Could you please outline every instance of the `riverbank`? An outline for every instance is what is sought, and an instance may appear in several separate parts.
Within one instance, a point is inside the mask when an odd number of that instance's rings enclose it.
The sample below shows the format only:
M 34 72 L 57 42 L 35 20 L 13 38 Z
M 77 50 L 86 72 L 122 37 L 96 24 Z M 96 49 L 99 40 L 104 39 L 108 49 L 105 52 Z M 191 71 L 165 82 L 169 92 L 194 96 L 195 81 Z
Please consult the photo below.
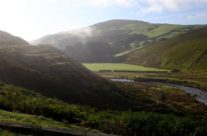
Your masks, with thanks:
M 204 91 L 207 90 L 207 76 L 204 74 L 196 74 L 198 73 L 193 74 L 176 72 L 110 72 L 104 71 L 106 72 L 97 72 L 95 73 L 107 79 L 116 78 L 131 79 L 137 81 L 154 81 L 168 83 L 177 84 L 181 85 L 188 86 L 204 90 Z
M 180 89 L 184 91 L 185 91 L 185 93 L 193 97 L 200 102 L 206 105 L 207 107 L 207 94 L 206 90 L 202 90 L 198 88 L 190 87 L 186 84 L 182 85 L 184 83 L 180 82 L 173 82 L 173 81 L 171 82 L 167 80 L 163 79 L 159 79 L 145 78 L 140 78 L 132 80 L 132 79 L 117 78 L 115 79 L 110 79 L 115 82 L 130 83 L 136 83 L 134 82 L 141 83 L 148 83 L 150 85 L 165 85 L 174 87 L 178 89 Z

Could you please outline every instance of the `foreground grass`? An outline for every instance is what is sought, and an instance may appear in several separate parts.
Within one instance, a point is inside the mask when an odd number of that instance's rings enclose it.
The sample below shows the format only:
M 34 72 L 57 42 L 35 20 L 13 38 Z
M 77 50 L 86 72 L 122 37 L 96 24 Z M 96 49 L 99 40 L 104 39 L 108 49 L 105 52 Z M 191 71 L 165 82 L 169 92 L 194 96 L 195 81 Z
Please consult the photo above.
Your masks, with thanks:
M 23 135 L 12 132 L 8 130 L 2 129 L 0 129 L 0 135 L 3 136 L 25 136 Z
M 167 135 L 171 136 L 175 135 L 179 136 L 188 135 L 192 135 L 197 136 L 206 134 L 207 116 L 203 107 L 198 114 L 197 109 L 201 107 L 199 105 L 193 108 L 187 108 L 190 110 L 182 110 L 178 112 L 164 112 L 167 108 L 165 103 L 161 103 L 162 107 L 157 107 L 153 106 L 153 102 L 152 98 L 159 101 L 159 91 L 164 91 L 171 98 L 172 92 L 176 92 L 178 95 L 183 93 L 178 91 L 180 90 L 174 91 L 173 89 L 166 87 L 160 90 L 161 87 L 149 87 L 137 85 L 132 85 L 130 86 L 122 84 L 120 87 L 133 97 L 130 98 L 134 99 L 138 99 L 135 104 L 142 107 L 140 110 L 132 111 L 134 110 L 126 109 L 125 111 L 105 110 L 100 110 L 87 106 L 83 106 L 65 103 L 60 101 L 56 99 L 48 98 L 40 95 L 29 90 L 9 85 L 1 84 L 0 87 L 0 108 L 8 111 L 0 110 L 0 121 L 22 123 L 26 123 L 38 125 L 42 127 L 49 127 L 56 126 L 63 127 L 80 126 L 99 130 L 108 133 L 112 133 L 116 134 L 129 136 L 138 134 L 143 135 L 166 136 Z M 180 109 L 186 109 L 184 101 L 177 96 L 175 102 Z M 166 100 L 166 103 L 176 109 L 171 101 Z M 188 101 L 189 105 L 195 105 L 194 101 Z M 147 105 L 152 105 L 150 109 L 146 109 Z M 191 114 L 191 109 L 197 110 Z M 19 113 L 26 113 L 32 115 L 21 114 Z M 159 108 L 159 110 L 154 110 L 155 108 Z M 188 96 L 184 96 L 180 98 L 184 98 Z M 181 102 L 177 103 L 178 99 Z M 3 133 L 9 133 L 8 131 Z
M 55 121 L 51 119 L 43 117 L 44 116 L 39 116 L 24 114 L 14 112 L 10 112 L 2 110 L 0 110 L 0 122 L 11 123 L 16 123 L 20 124 L 33 125 L 43 128 L 49 128 L 53 127 L 58 128 L 70 128 L 74 126 L 67 124 L 61 122 Z
M 106 71 L 104 70 L 108 71 L 106 70 L 111 71 L 145 71 L 152 72 L 150 71 L 154 72 L 167 71 L 167 70 L 155 68 L 146 67 L 142 66 L 134 65 L 119 63 L 84 63 L 83 65 L 92 71 Z

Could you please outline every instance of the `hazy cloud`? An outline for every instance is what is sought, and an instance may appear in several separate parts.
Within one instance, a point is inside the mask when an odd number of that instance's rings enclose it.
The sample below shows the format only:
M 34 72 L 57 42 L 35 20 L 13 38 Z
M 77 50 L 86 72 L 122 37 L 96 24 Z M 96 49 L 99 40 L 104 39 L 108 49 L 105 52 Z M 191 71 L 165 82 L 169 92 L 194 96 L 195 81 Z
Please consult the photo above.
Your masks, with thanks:
M 192 15 L 188 16 L 189 21 L 190 20 L 197 19 L 207 18 L 207 12 L 201 12 L 203 13 L 199 13 Z
M 202 2 L 207 3 L 207 0 L 199 0 Z
M 129 7 L 134 6 L 132 5 L 136 3 L 136 1 L 134 0 L 87 0 L 90 5 L 95 6 L 104 6 L 102 7 L 114 6 Z
M 167 11 L 175 12 L 183 10 L 192 8 L 196 5 L 198 5 L 207 4 L 207 0 L 87 0 L 88 4 L 92 6 L 107 7 L 119 6 L 122 7 L 135 7 L 132 9 L 136 9 L 136 6 L 139 13 L 146 13 L 144 14 L 151 13 L 161 13 Z
M 168 10 L 175 11 L 179 10 L 185 3 L 186 5 L 186 1 L 184 0 L 147 0 L 149 7 L 146 9 L 150 12 L 161 12 L 166 9 Z
M 187 7 L 191 4 L 192 0 L 146 0 L 147 4 L 147 6 L 142 9 L 142 12 L 147 13 L 153 12 L 160 13 L 167 10 L 168 11 L 179 11 L 179 10 Z
M 91 27 L 85 27 L 87 28 L 82 28 L 76 29 L 73 31 L 69 31 L 69 33 L 70 33 L 83 38 L 88 37 L 94 36 L 93 35 L 94 29 Z

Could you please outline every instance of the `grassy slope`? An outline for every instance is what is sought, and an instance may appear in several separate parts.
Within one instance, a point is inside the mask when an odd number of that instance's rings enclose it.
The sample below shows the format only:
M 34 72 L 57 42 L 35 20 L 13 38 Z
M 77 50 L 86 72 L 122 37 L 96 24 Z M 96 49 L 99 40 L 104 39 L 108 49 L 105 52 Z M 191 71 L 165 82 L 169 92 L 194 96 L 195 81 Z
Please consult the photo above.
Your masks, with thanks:
M 207 56 L 207 28 L 203 28 L 203 29 L 194 30 L 187 34 L 180 36 L 161 42 L 159 42 L 146 48 L 139 50 L 128 55 L 126 62 L 133 64 L 138 64 L 148 66 L 155 66 L 165 68 L 176 68 L 186 70 L 207 71 L 207 60 L 206 62 Z
M 35 42 L 37 44 L 50 44 L 56 47 L 61 49 L 65 52 L 70 56 L 82 62 L 118 62 L 122 62 L 122 58 L 114 57 L 118 54 L 133 50 L 133 49 L 138 48 L 149 45 L 154 42 L 163 39 L 170 38 L 174 37 L 183 33 L 187 33 L 191 29 L 197 26 L 188 26 L 165 24 L 153 24 L 145 22 L 133 20 L 111 20 L 104 22 L 100 23 L 81 29 L 76 30 L 66 33 L 60 33 L 43 37 Z M 86 30 L 91 32 L 90 36 L 87 35 Z
M 149 37 L 158 37 L 167 33 L 169 33 L 173 31 L 176 31 L 181 30 L 185 28 L 187 28 L 187 26 L 177 25 L 164 24 L 162 25 L 158 25 L 157 27 L 150 31 L 146 33 Z
M 166 71 L 168 70 L 154 68 L 146 67 L 142 66 L 132 65 L 121 63 L 83 63 L 83 65 L 92 71 L 110 70 L 111 71 L 146 71 L 153 72 L 151 71 L 155 72 L 162 71 Z
M 145 22 L 133 20 L 112 20 L 108 21 L 96 24 L 91 27 L 99 28 L 97 29 L 102 33 L 109 33 L 113 31 L 122 30 L 120 31 L 125 32 L 131 34 L 144 34 L 148 32 L 150 30 L 155 28 L 155 25 Z

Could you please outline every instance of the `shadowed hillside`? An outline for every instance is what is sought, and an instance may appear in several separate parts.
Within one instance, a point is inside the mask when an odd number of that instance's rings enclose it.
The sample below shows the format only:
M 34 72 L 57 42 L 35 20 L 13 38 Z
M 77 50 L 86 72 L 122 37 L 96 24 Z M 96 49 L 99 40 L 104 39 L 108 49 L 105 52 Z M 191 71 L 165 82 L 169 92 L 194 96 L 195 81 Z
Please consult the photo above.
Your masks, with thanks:
M 120 95 L 119 90 L 114 85 L 92 73 L 80 64 L 74 61 L 66 56 L 61 52 L 50 46 L 45 45 L 41 46 L 31 46 L 21 39 L 12 36 L 7 34 L 8 33 L 1 32 L 1 37 L 7 37 L 8 41 L 4 38 L 0 38 L 0 77 L 0 81 L 24 87 L 35 90 L 39 90 L 39 93 L 49 96 L 58 98 L 68 102 L 87 104 L 99 106 L 103 106 L 120 104 L 124 104 L 125 102 Z
M 128 58 L 126 60 L 127 63 L 137 64 L 141 64 L 141 65 L 158 67 L 167 68 L 181 69 L 185 70 L 204 71 L 206 72 L 207 66 L 207 27 L 204 28 L 196 30 L 194 30 L 186 34 L 170 39 L 166 41 L 159 42 L 143 49 L 137 51 L 130 54 L 128 54 Z
M 77 60 L 81 62 L 120 62 L 120 54 L 127 52 L 133 51 L 135 49 L 144 47 L 158 41 L 168 39 L 184 33 L 188 32 L 192 29 L 196 28 L 198 26 L 184 26 L 180 25 L 160 24 L 153 24 L 141 21 L 131 20 L 112 20 L 100 23 L 87 27 L 67 32 L 64 32 L 51 35 L 48 35 L 37 40 L 32 42 L 34 44 L 49 44 L 60 49 L 70 56 Z

